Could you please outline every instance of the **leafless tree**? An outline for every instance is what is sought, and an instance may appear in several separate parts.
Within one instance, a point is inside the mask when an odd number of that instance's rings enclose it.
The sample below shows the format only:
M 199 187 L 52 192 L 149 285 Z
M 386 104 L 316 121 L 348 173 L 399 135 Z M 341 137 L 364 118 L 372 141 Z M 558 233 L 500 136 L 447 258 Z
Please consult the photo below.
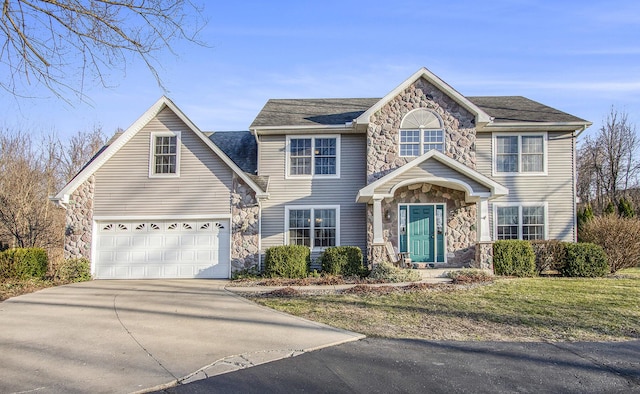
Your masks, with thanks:
M 47 198 L 56 193 L 96 152 L 104 143 L 104 137 L 99 127 L 89 132 L 79 132 L 66 143 L 61 141 L 55 134 L 50 133 L 37 140 L 33 133 L 0 129 L 0 240 L 12 246 L 23 247 L 39 246 L 50 249 L 60 247 L 64 229 L 64 211 L 56 207 Z
M 608 202 L 616 203 L 622 194 L 638 186 L 638 176 L 640 172 L 640 161 L 638 154 L 640 140 L 637 135 L 635 125 L 629 122 L 627 113 L 618 111 L 612 108 L 605 122 L 596 135 L 585 140 L 578 151 L 578 194 L 583 202 L 592 202 L 597 211 L 601 212 Z
M 163 49 L 171 50 L 174 40 L 185 40 L 196 42 L 196 35 L 203 24 L 200 9 L 189 0 L 3 0 L 0 12 L 0 62 L 5 68 L 0 74 L 0 87 L 17 96 L 21 96 L 34 81 L 45 86 L 58 97 L 67 99 L 66 94 L 70 92 L 82 98 L 83 86 L 87 77 L 105 86 L 109 86 L 108 75 L 114 70 L 124 70 L 126 62 L 133 56 L 142 60 L 161 86 L 162 85 L 157 69 L 158 64 L 155 57 Z

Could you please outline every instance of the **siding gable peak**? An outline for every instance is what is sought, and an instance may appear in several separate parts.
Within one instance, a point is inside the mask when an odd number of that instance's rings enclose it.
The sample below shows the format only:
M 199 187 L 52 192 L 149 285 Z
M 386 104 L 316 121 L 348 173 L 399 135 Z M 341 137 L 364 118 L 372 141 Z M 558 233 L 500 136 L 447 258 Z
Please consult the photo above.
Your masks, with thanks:
M 167 97 L 163 95 L 141 116 L 119 136 L 97 155 L 70 181 L 53 197 L 49 199 L 60 204 L 64 204 L 68 202 L 69 196 L 139 132 L 166 108 L 170 110 L 196 135 L 218 156 L 253 190 L 255 191 L 258 198 L 265 198 L 269 196 L 250 176 L 243 171 L 218 147 Z

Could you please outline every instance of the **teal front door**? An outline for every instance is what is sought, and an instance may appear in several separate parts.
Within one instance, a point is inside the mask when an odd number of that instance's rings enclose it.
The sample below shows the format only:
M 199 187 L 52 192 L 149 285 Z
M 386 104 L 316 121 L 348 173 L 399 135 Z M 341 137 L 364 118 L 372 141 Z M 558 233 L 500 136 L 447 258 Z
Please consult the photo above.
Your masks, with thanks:
M 435 246 L 434 227 L 434 205 L 409 205 L 409 211 L 408 236 L 410 257 L 413 262 L 435 262 L 434 253 Z

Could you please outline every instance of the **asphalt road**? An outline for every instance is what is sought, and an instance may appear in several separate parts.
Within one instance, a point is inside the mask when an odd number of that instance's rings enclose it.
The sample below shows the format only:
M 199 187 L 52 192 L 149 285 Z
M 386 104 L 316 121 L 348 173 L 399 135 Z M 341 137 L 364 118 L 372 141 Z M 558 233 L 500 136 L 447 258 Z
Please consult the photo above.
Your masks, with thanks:
M 438 342 L 434 341 L 369 339 L 344 344 L 202 380 L 168 389 L 161 393 L 401 393 L 640 393 L 640 341 L 609 343 L 526 343 L 500 342 Z

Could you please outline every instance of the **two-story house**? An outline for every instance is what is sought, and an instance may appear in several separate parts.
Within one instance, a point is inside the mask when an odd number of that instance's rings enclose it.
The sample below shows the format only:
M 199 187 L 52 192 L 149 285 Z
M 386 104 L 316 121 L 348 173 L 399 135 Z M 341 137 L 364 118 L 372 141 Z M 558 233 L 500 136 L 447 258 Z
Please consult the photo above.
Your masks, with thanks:
M 303 99 L 269 100 L 246 132 L 209 133 L 200 131 L 175 104 L 164 96 L 124 132 L 115 137 L 54 199 L 67 209 L 65 257 L 89 257 L 96 278 L 127 278 L 228 277 L 235 270 L 258 266 L 267 247 L 296 243 L 310 247 L 315 259 L 326 246 L 349 245 L 361 247 L 370 265 L 389 259 L 390 249 L 407 254 L 412 261 L 438 267 L 491 266 L 491 242 L 500 239 L 554 239 L 576 241 L 575 187 L 575 144 L 578 134 L 592 123 L 520 96 L 465 97 L 424 67 L 381 99 Z

